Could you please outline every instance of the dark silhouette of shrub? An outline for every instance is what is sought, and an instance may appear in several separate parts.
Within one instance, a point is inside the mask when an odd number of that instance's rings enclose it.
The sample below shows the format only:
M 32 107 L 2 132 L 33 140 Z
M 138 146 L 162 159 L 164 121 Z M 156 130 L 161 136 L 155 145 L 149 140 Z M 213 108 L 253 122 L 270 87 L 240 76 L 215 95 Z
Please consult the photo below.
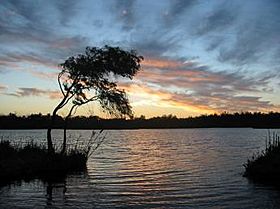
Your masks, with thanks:
M 266 149 L 264 150 L 260 153 L 255 154 L 250 160 L 249 158 L 245 164 L 244 163 L 245 171 L 244 176 L 249 178 L 255 180 L 263 182 L 269 182 L 280 185 L 280 178 L 279 180 L 280 172 L 280 138 L 278 134 L 276 133 L 272 133 L 272 135 L 269 131 L 266 141 Z
M 65 176 L 67 173 L 77 171 L 82 171 L 86 169 L 86 164 L 88 156 L 85 150 L 69 150 L 69 153 L 65 154 L 57 153 L 53 153 L 51 156 L 46 148 L 46 147 L 37 145 L 37 144 L 30 142 L 25 145 L 12 146 L 9 141 L 0 141 L 0 183 L 4 184 L 9 182 L 13 180 L 22 179 L 28 180 L 34 178 L 39 178 L 46 179 L 52 177 L 61 176 Z

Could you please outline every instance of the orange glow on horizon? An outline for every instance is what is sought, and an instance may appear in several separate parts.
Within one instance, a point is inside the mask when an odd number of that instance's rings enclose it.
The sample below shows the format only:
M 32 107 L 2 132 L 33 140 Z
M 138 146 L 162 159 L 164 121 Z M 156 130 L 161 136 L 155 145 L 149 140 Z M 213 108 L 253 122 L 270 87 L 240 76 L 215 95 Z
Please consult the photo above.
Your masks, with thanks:
M 147 107 L 151 106 L 163 108 L 170 109 L 170 108 L 175 109 L 185 115 L 191 116 L 192 115 L 209 114 L 217 112 L 217 111 L 210 108 L 204 105 L 201 105 L 195 104 L 190 100 L 184 99 L 186 100 L 181 101 L 175 100 L 172 93 L 167 92 L 160 90 L 154 90 L 146 86 L 133 84 L 134 85 L 131 85 L 123 86 L 128 93 L 128 95 L 132 98 L 133 102 L 131 104 L 134 109 L 138 107 Z

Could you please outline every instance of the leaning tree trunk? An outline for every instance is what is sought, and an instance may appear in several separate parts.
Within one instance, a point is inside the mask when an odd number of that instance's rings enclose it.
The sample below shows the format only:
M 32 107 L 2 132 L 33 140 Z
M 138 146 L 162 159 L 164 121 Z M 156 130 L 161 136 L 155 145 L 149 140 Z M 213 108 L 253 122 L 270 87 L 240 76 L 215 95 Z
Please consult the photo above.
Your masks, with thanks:
M 54 149 L 52 139 L 51 132 L 53 128 L 55 120 L 57 113 L 57 112 L 60 108 L 61 102 L 54 110 L 51 117 L 51 121 L 48 128 L 47 133 L 47 143 L 48 153 L 54 153 Z
M 48 153 L 53 153 L 54 151 L 52 140 L 51 133 L 54 123 L 55 117 L 55 115 L 52 115 L 51 117 L 51 121 L 48 128 L 47 133 L 47 145 Z
M 63 141 L 62 150 L 61 149 L 61 154 L 64 154 L 66 150 L 67 135 L 67 128 L 68 118 L 65 118 L 64 125 Z
M 68 121 L 71 116 L 73 111 L 77 106 L 78 105 L 73 105 L 70 110 L 68 114 L 65 118 L 64 123 L 64 130 L 63 139 L 63 143 L 61 153 L 64 154 L 66 150 L 67 134 L 67 129 Z
M 52 129 L 54 125 L 55 120 L 58 110 L 62 108 L 62 107 L 66 105 L 70 98 L 71 100 L 72 96 L 69 98 L 68 99 L 69 93 L 72 87 L 70 87 L 67 92 L 64 96 L 62 100 L 53 111 L 51 118 L 51 121 L 47 131 L 47 141 L 48 149 L 48 153 L 54 153 L 54 149 L 52 141 L 51 132 Z
M 63 95 L 63 99 L 61 101 L 53 111 L 51 118 L 51 121 L 47 131 L 47 137 L 48 153 L 54 153 L 54 149 L 52 141 L 51 132 L 52 129 L 54 125 L 55 118 L 57 114 L 58 110 L 59 110 L 66 105 L 69 101 L 74 95 L 75 94 L 70 95 L 71 90 L 76 83 L 78 76 L 74 79 L 72 84 L 67 90 L 65 94 L 61 86 L 60 80 L 59 80 L 62 74 L 59 74 L 58 76 L 58 80 L 61 91 Z

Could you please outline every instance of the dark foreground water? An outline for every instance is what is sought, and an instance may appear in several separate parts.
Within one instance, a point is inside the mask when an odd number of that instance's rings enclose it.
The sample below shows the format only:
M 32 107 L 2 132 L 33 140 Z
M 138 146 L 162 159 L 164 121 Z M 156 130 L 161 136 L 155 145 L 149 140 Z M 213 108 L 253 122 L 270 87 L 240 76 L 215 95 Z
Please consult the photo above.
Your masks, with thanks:
M 141 130 L 107 131 L 107 136 L 102 146 L 89 160 L 87 173 L 82 174 L 70 175 L 63 181 L 55 183 L 50 182 L 44 183 L 39 180 L 34 180 L 30 182 L 21 182 L 0 188 L 0 208 L 115 208 L 228 208 L 232 209 L 251 208 L 261 208 L 265 209 L 274 208 L 280 208 L 280 192 L 273 187 L 252 183 L 242 176 L 243 168 L 242 164 L 256 151 L 264 148 L 267 130 L 241 129 L 174 129 L 172 130 Z M 46 130 L 35 130 L 15 131 L 1 130 L 0 134 L 1 138 L 16 141 L 33 140 L 40 141 L 45 139 Z M 87 140 L 92 131 L 70 131 L 69 135 L 73 139 Z M 56 130 L 54 134 L 57 139 L 61 138 L 61 131 Z

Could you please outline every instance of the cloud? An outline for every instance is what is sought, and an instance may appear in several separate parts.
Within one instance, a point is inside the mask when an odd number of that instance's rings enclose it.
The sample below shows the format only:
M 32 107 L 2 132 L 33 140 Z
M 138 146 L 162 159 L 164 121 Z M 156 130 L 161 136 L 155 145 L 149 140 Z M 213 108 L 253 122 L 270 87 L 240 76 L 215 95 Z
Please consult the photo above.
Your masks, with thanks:
M 12 0 L 10 1 L 2 2 L 2 4 L 6 9 L 6 13 L 10 16 L 15 16 L 22 19 L 26 24 L 32 23 L 36 26 L 44 25 L 49 27 L 56 22 L 50 22 L 46 21 L 47 17 L 48 19 L 52 18 L 55 20 L 59 19 L 59 23 L 66 26 L 70 19 L 76 15 L 76 9 L 77 3 L 75 0 L 59 1 L 54 0 L 44 1 L 38 1 L 35 3 L 31 1 Z M 53 14 L 50 17 L 50 11 Z
M 196 0 L 187 0 L 189 1 L 181 0 L 174 0 L 170 2 L 172 3 L 171 4 L 170 8 L 169 13 L 171 16 L 175 16 L 181 14 L 188 8 L 192 6 L 193 6 L 194 3 L 198 1 Z
M 122 28 L 125 30 L 131 30 L 134 26 L 136 21 L 134 13 L 134 8 L 135 0 L 128 0 L 130 1 L 124 0 L 120 0 L 116 1 L 113 1 L 114 3 L 112 7 L 112 11 L 116 14 L 117 20 L 121 22 L 122 24 Z
M 140 33 L 142 32 L 137 31 L 135 35 L 131 35 L 134 37 L 130 43 L 131 47 L 135 49 L 146 57 L 158 57 L 163 56 L 166 52 L 171 51 L 175 51 L 178 47 L 178 43 L 171 37 L 167 37 L 163 35 L 162 36 L 162 31 L 155 32 L 151 31 L 148 35 L 146 31 L 143 31 L 144 34 Z
M 78 2 L 76 0 L 58 1 L 54 0 L 53 2 L 55 5 L 55 6 L 59 12 L 60 22 L 62 25 L 67 26 L 69 24 L 70 20 L 74 18 L 77 14 L 77 10 Z
M 142 67 L 145 68 L 154 68 L 171 69 L 178 68 L 183 66 L 187 66 L 185 65 L 187 64 L 180 61 L 168 59 L 160 58 L 149 58 L 149 57 L 145 59 L 144 60 L 142 63 Z
M 32 64 L 37 65 L 44 65 L 44 66 L 52 68 L 58 65 L 53 59 L 49 57 L 41 56 L 32 52 L 28 54 L 27 53 L 23 54 L 19 53 L 10 53 L 2 54 L 0 57 L 0 65 L 4 66 L 8 66 L 8 67 L 12 66 L 16 66 L 20 63 L 24 63 L 23 62 Z
M 50 99 L 57 99 L 61 98 L 61 93 L 59 91 L 47 90 L 40 89 L 36 88 L 18 88 L 18 90 L 14 93 L 8 93 L 5 95 L 20 97 L 24 97 L 35 96 L 39 97 L 44 96 L 48 97 Z
M 17 53 L 21 52 L 22 54 L 29 53 L 40 54 L 40 56 L 46 56 L 49 58 L 58 60 L 63 59 L 71 53 L 75 52 L 79 52 L 88 45 L 88 39 L 81 35 L 61 32 L 68 26 L 68 19 L 72 19 L 76 12 L 74 1 L 52 1 L 44 2 L 44 1 L 36 3 L 28 1 L 21 1 L 13 0 L 4 2 L 0 6 L 0 39 L 2 46 L 0 52 L 5 53 L 9 52 L 12 53 Z
M 145 101 L 150 100 L 154 104 L 161 106 L 179 107 L 191 112 L 199 112 L 204 113 L 230 111 L 228 112 L 243 111 L 279 111 L 279 106 L 272 104 L 269 100 L 265 100 L 260 96 L 251 96 L 264 93 L 271 93 L 271 89 L 269 86 L 270 81 L 275 78 L 275 74 L 272 73 L 258 78 L 254 77 L 250 77 L 240 74 L 238 71 L 229 73 L 225 71 L 214 72 L 207 66 L 203 66 L 193 61 L 186 62 L 168 59 L 150 59 L 143 63 L 143 69 L 136 77 L 134 86 L 131 82 L 121 83 L 121 87 L 123 87 L 129 91 L 131 95 L 139 95 L 136 104 L 143 104 L 141 100 Z
M 275 58 L 273 57 L 280 49 L 277 36 L 280 32 L 280 23 L 279 10 L 280 6 L 279 1 L 271 1 L 267 2 L 259 1 L 254 1 L 254 4 L 250 1 L 232 1 L 234 2 L 220 4 L 213 8 L 213 11 L 203 19 L 199 19 L 200 23 L 196 30 L 196 35 L 199 35 L 204 41 L 207 50 L 218 52 L 217 61 L 224 63 L 228 63 L 239 66 L 258 64 L 270 65 Z M 278 60 L 278 66 L 280 63 Z
M 57 61 L 53 60 L 52 58 L 32 53 L 28 54 L 10 53 L 6 53 L 8 54 L 2 54 L 0 57 L 0 67 L 7 69 L 4 71 L 13 71 L 24 72 L 29 73 L 39 78 L 48 79 L 52 79 L 56 78 L 58 73 L 58 69 L 59 69 Z M 40 70 L 42 66 L 50 70 L 51 69 L 55 71 L 53 72 L 49 71 L 45 72 Z M 26 64 L 33 65 L 28 67 L 27 67 L 22 64 Z M 36 70 L 33 68 L 37 68 Z
M 165 27 L 177 26 L 176 25 L 181 16 L 184 15 L 186 10 L 189 9 L 197 3 L 197 0 L 172 0 L 171 2 L 170 0 L 170 5 L 166 12 L 165 11 L 163 18 Z
M 218 8 L 213 11 L 212 11 L 207 15 L 201 19 L 199 19 L 200 22 L 197 27 L 195 33 L 198 35 L 209 35 L 209 33 L 215 32 L 219 32 L 226 29 L 231 26 L 234 22 L 236 18 L 237 9 L 230 8 L 223 6 L 220 8 Z
M 0 84 L 0 93 L 4 92 L 9 88 L 7 86 Z
M 11 70 L 28 73 L 41 78 L 54 78 L 57 74 L 57 65 L 69 56 L 82 52 L 85 46 L 92 44 L 99 46 L 105 43 L 109 44 L 116 43 L 128 49 L 133 48 L 146 58 L 142 64 L 144 70 L 138 74 L 134 81 L 139 86 L 138 90 L 144 92 L 146 100 L 153 99 L 163 105 L 179 106 L 183 108 L 198 108 L 197 110 L 219 111 L 223 109 L 231 110 L 250 109 L 254 110 L 261 109 L 266 110 L 275 108 L 278 104 L 274 104 L 263 98 L 265 94 L 272 98 L 277 90 L 275 81 L 279 76 L 279 59 L 280 51 L 279 38 L 280 30 L 279 1 L 274 0 L 266 2 L 260 0 L 250 1 L 209 1 L 193 0 L 149 1 L 130 0 L 108 1 L 101 4 L 84 1 L 78 4 L 75 0 L 63 1 L 32 1 L 13 0 L 2 2 L 0 6 L 0 72 Z M 19 97 L 30 96 L 45 96 L 50 97 L 50 91 L 33 88 L 21 88 L 12 94 Z M 200 57 L 195 60 L 190 57 Z
M 33 70 L 28 69 L 30 70 L 27 70 L 25 71 L 33 75 L 38 78 L 44 79 L 48 79 L 53 80 L 57 79 L 58 73 L 59 72 L 45 72 Z
M 269 69 L 262 69 L 268 71 L 275 69 L 274 71 L 279 71 L 279 63 L 280 47 L 277 35 L 280 33 L 280 19 L 279 12 L 280 5 L 279 1 L 273 1 L 265 2 L 257 0 L 253 2 L 251 1 L 205 1 L 192 1 L 170 1 L 170 5 L 162 19 L 163 23 L 158 27 L 159 21 L 151 31 L 152 37 L 139 33 L 146 38 L 139 37 L 137 47 L 146 49 L 144 50 L 153 53 L 146 53 L 159 56 L 170 51 L 176 54 L 176 51 L 187 51 L 183 49 L 188 47 L 189 53 L 196 52 L 199 54 L 189 54 L 195 56 L 200 56 L 202 49 L 214 59 L 218 65 L 219 63 L 242 67 L 247 67 L 253 65 L 258 65 Z M 197 51 L 197 46 L 202 48 Z
M 170 107 L 177 108 L 187 111 L 191 115 L 203 114 L 216 113 L 220 113 L 225 111 L 232 112 L 250 111 L 254 112 L 259 111 L 265 112 L 272 111 L 279 111 L 280 106 L 274 105 L 267 101 L 263 101 L 260 97 L 252 96 L 240 96 L 228 94 L 216 94 L 200 96 L 189 94 L 187 93 L 171 92 L 167 89 L 156 89 L 148 85 L 141 83 L 143 84 L 132 84 L 125 87 L 126 91 L 129 93 L 130 97 L 136 97 L 133 95 L 137 95 L 137 97 L 131 105 L 135 107 L 139 105 L 149 105 L 170 108 Z
M 225 71 L 213 72 L 210 70 L 208 66 L 203 65 L 199 65 L 199 63 L 191 62 L 170 61 L 170 60 L 162 61 L 164 60 L 158 61 L 149 61 L 143 63 L 143 71 L 140 71 L 137 77 L 140 81 L 154 83 L 161 86 L 170 87 L 186 88 L 190 89 L 195 92 L 201 93 L 206 92 L 213 93 L 222 91 L 227 92 L 233 91 L 237 92 L 242 91 L 259 91 L 259 87 L 265 87 L 271 79 L 275 77 L 274 73 L 265 77 L 257 78 L 253 77 L 248 79 L 245 75 L 240 74 L 238 71 L 234 73 L 230 73 Z

